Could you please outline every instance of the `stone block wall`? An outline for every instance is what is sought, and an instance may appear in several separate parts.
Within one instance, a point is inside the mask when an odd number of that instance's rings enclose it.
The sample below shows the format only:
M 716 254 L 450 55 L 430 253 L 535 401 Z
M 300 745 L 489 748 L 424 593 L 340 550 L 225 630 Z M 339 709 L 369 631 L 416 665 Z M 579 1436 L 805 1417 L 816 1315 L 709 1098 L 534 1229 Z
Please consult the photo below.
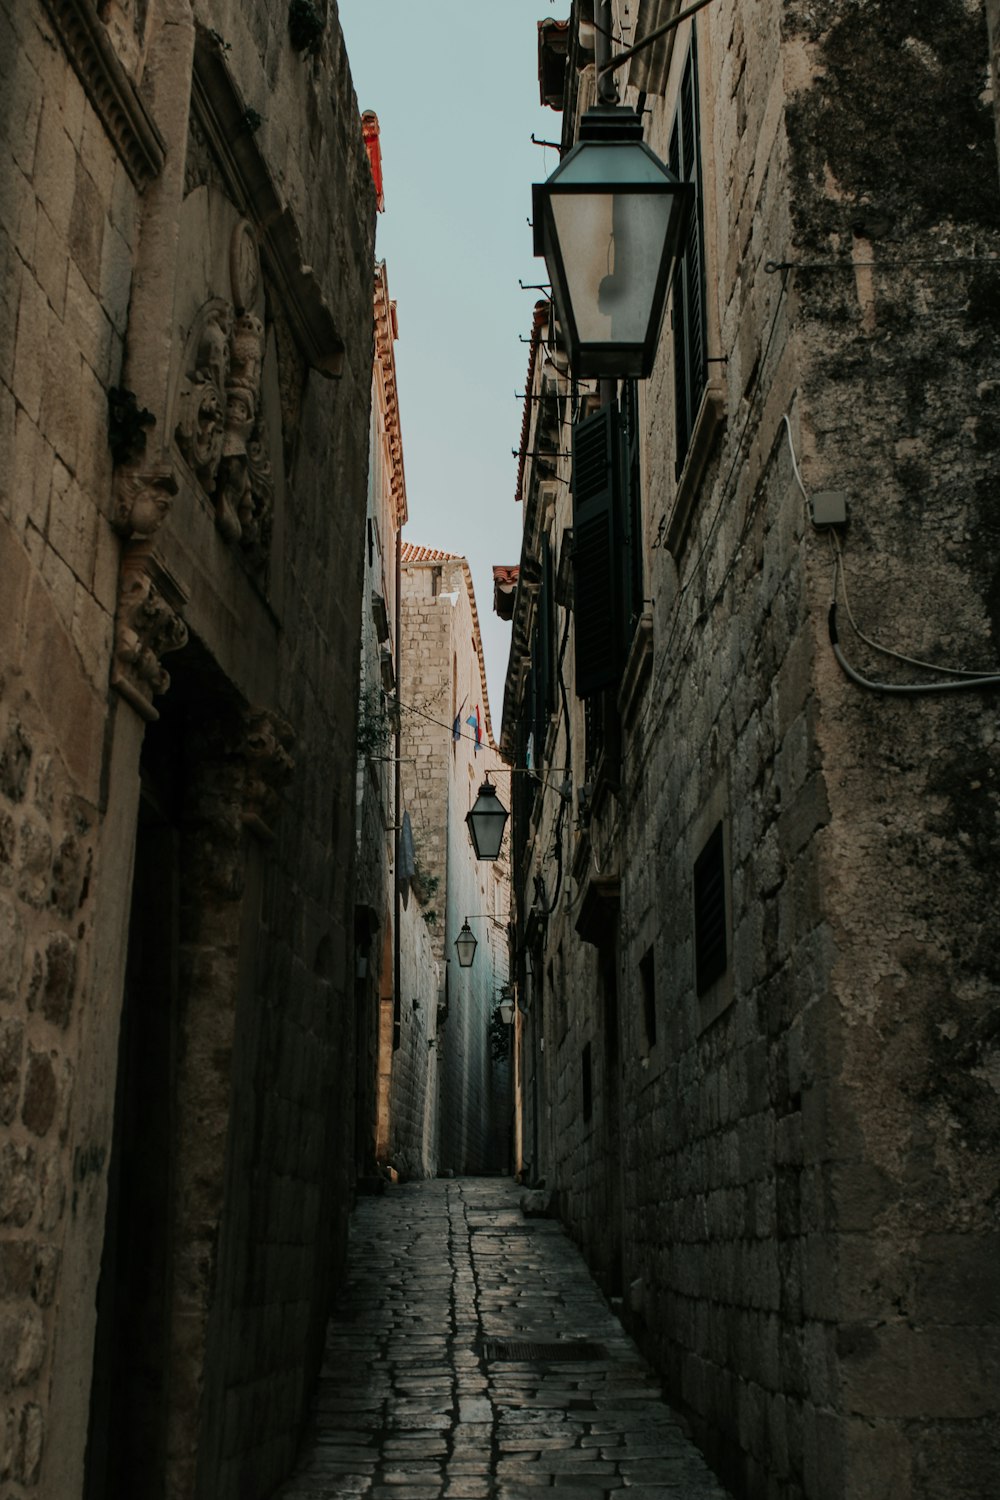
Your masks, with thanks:
M 430 930 L 442 974 L 436 1043 L 439 1097 L 439 1169 L 459 1173 L 498 1169 L 508 1163 L 496 1159 L 497 1119 L 507 1120 L 509 1093 L 495 1074 L 488 1047 L 488 1022 L 508 973 L 507 919 L 509 878 L 506 864 L 476 861 L 465 821 L 485 772 L 501 766 L 493 744 L 471 576 L 463 558 L 418 548 L 404 555 L 403 618 L 405 669 L 402 693 L 404 708 L 404 790 L 414 829 L 417 860 L 438 884 L 429 905 L 436 915 Z M 467 917 L 479 945 L 471 969 L 460 968 L 453 943 Z M 482 744 L 476 748 L 471 725 L 479 708 Z M 502 799 L 508 793 L 498 776 Z
M 442 966 L 432 957 L 433 925 L 425 922 L 424 913 L 430 909 L 411 888 L 408 904 L 401 915 L 401 967 L 400 1040 L 392 1061 L 392 1081 L 389 1161 L 402 1177 L 436 1176 L 438 1167 L 439 1118 L 437 1011 Z
M 0 1469 L 6 1495 L 81 1494 L 86 1464 L 96 1485 L 105 1419 L 89 1395 L 113 1323 L 104 1319 L 111 1242 L 128 1251 L 128 1214 L 147 1200 L 174 1259 L 153 1288 L 141 1358 L 163 1333 L 172 1403 L 135 1428 L 144 1463 L 179 1494 L 265 1494 L 291 1461 L 344 1241 L 353 1157 L 353 1096 L 336 1082 L 353 1071 L 353 831 L 355 706 L 370 372 L 374 198 L 339 30 L 331 14 L 315 61 L 292 51 L 283 14 L 268 6 L 108 5 L 36 1 L 0 7 L 4 110 L 0 151 L 0 429 L 7 458 L 0 481 L 0 970 L 0 1114 L 4 1127 L 0 1184 L 0 1308 L 4 1352 Z M 166 943 L 154 1006 L 129 1006 L 129 974 L 155 942 Z M 137 1140 L 115 1138 L 140 1076 L 162 1088 Z M 197 322 L 213 297 L 230 340 L 208 381 L 210 321 Z M 136 1074 L 130 1034 L 145 1025 L 165 1068 Z M 197 364 L 203 429 L 185 428 L 185 381 Z M 155 854 L 148 788 L 165 796 L 163 859 Z M 236 419 L 237 385 L 254 403 L 256 427 Z M 201 325 L 205 345 L 183 348 Z
M 622 736 L 620 790 L 608 783 L 565 850 L 575 877 L 564 911 L 549 915 L 531 995 L 542 1163 L 568 1221 L 734 1493 L 788 1500 L 990 1493 L 997 1485 L 992 1203 L 1000 1119 L 993 1077 L 997 953 L 984 918 L 996 865 L 995 688 L 891 695 L 849 680 L 833 654 L 827 615 L 836 589 L 842 652 L 870 682 L 957 680 L 880 653 L 870 640 L 933 664 L 990 672 L 997 662 L 994 417 L 997 194 L 991 102 L 977 92 L 989 54 L 982 11 L 853 12 L 722 5 L 698 20 L 711 378 L 719 417 L 704 409 L 687 470 L 676 476 L 670 328 L 643 396 L 643 496 L 650 647 L 637 646 L 618 705 Z M 694 861 L 720 821 L 725 855 L 727 970 L 699 996 L 694 972 Z M 602 943 L 579 942 L 578 922 L 597 872 L 621 883 Z M 665 99 L 654 103 L 646 139 L 665 157 L 687 33 L 676 37 Z M 845 492 L 850 520 L 838 543 L 811 524 L 804 490 Z M 553 807 L 532 823 L 532 866 L 552 844 Z M 570 751 L 578 782 L 583 715 L 575 710 Z

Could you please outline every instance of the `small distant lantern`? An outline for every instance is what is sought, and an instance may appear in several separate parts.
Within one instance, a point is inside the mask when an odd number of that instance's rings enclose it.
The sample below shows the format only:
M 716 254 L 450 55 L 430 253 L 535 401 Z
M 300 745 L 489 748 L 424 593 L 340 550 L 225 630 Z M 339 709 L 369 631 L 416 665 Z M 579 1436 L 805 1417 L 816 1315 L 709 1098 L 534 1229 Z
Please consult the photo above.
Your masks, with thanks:
M 501 1021 L 506 1025 L 510 1025 L 514 1018 L 515 1004 L 512 991 L 506 986 L 502 991 L 498 1009 Z
M 596 105 L 583 115 L 578 141 L 546 181 L 533 187 L 534 253 L 545 258 L 558 317 L 568 343 L 573 375 L 583 378 L 646 378 L 653 368 L 670 280 L 685 234 L 694 192 L 692 184 L 680 181 L 642 140 L 642 122 L 631 107 Z
M 471 840 L 477 859 L 481 860 L 494 861 L 498 858 L 509 813 L 503 806 L 493 785 L 487 780 L 480 787 L 476 801 L 466 817 Z
M 460 967 L 468 969 L 472 965 L 478 944 L 467 919 L 459 933 L 454 945 L 456 949 Z

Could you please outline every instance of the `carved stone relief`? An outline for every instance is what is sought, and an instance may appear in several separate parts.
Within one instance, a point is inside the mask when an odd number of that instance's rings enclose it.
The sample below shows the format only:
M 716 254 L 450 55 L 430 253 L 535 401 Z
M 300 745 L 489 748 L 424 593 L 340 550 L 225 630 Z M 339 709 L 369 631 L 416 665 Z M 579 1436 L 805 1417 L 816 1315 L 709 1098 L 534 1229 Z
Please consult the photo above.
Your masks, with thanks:
M 193 111 L 190 120 L 185 166 L 185 197 L 200 186 L 215 186 L 225 193 L 226 188 L 224 176 L 205 129 Z
M 283 312 L 275 309 L 273 321 L 276 347 L 285 472 L 290 473 L 294 464 L 296 440 L 298 434 L 308 367 Z
M 126 543 L 121 562 L 115 633 L 115 652 L 111 683 L 144 719 L 151 722 L 159 717 L 152 698 L 166 691 L 171 680 L 161 663 L 162 656 L 185 645 L 188 637 L 187 629 L 178 612 L 186 600 L 182 589 L 152 552 L 149 539 Z
M 273 482 L 261 410 L 261 384 L 266 334 L 261 320 L 250 308 L 259 300 L 261 280 L 259 254 L 253 227 L 242 219 L 233 231 L 228 252 L 232 299 L 212 298 L 201 307 L 189 336 L 179 396 L 175 436 L 180 450 L 214 509 L 217 527 L 227 540 L 240 543 L 252 565 L 263 566 L 268 552 L 273 511 Z
M 175 433 L 179 448 L 207 495 L 214 493 L 217 471 L 222 455 L 230 355 L 229 342 L 232 329 L 232 308 L 223 299 L 211 299 L 200 311 L 188 339 Z
M 280 793 L 291 778 L 295 764 L 291 752 L 294 747 L 295 736 L 291 726 L 277 714 L 268 710 L 256 710 L 247 713 L 245 738 L 246 776 L 243 799 L 243 822 L 256 833 L 267 838 L 273 837 L 272 825 L 280 806 Z
M 178 487 L 173 471 L 167 467 L 145 471 L 133 466 L 116 469 L 114 479 L 114 496 L 112 522 L 118 532 L 127 539 L 147 538 L 157 531 L 168 515 Z

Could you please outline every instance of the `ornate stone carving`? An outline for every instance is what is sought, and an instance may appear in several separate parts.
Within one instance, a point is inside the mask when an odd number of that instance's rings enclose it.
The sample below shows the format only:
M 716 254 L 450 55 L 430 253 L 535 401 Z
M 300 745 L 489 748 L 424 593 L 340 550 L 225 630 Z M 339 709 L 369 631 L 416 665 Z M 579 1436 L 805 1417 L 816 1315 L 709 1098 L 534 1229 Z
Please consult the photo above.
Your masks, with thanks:
M 162 525 L 170 511 L 173 496 L 177 493 L 178 486 L 173 471 L 167 467 L 145 472 L 137 468 L 128 467 L 116 470 L 114 478 L 114 504 L 112 520 L 116 530 L 127 539 L 150 537 Z
M 179 396 L 175 436 L 180 449 L 206 496 L 212 500 L 218 528 L 229 541 L 240 541 L 250 560 L 258 565 L 264 561 L 270 542 L 273 507 L 273 479 L 262 422 L 261 389 L 265 341 L 264 325 L 255 314 L 246 312 L 236 317 L 231 303 L 216 297 L 203 306 L 192 328 Z M 234 273 L 241 293 L 254 289 L 254 271 L 246 253 L 246 237 L 241 237 L 239 252 L 235 235 L 233 261 L 239 253 L 239 264 Z M 249 242 L 255 256 L 255 240 Z
M 308 366 L 286 318 L 279 308 L 275 308 L 273 322 L 278 371 L 279 398 L 281 414 L 285 472 L 289 473 L 293 466 L 302 410 L 303 398 L 308 372 Z
M 262 436 L 257 426 L 264 347 L 264 326 L 255 315 L 247 313 L 237 318 L 232 335 L 229 371 L 226 386 L 226 411 L 222 453 L 216 489 L 216 521 L 225 536 L 231 539 L 241 538 L 245 528 L 249 531 L 257 514 L 248 448 L 252 444 L 255 450 L 257 469 L 269 471 Z
M 188 637 L 187 629 L 178 612 L 185 602 L 185 596 L 180 586 L 152 553 L 149 540 L 127 543 L 122 554 L 115 633 L 115 655 L 112 669 L 111 684 L 145 720 L 154 722 L 159 716 L 151 700 L 168 689 L 170 679 L 160 660 L 162 656 L 185 645 Z
M 200 186 L 215 186 L 225 193 L 226 187 L 224 175 L 207 134 L 196 113 L 192 111 L 189 122 L 189 131 L 186 154 L 184 191 L 186 196 Z
M 66 53 L 79 77 L 108 135 L 133 182 L 140 191 L 162 170 L 165 159 L 165 144 L 117 53 L 106 29 L 98 15 L 92 0 L 43 0 Z
M 295 763 L 291 753 L 295 742 L 294 731 L 284 718 L 269 710 L 251 710 L 246 716 L 246 734 L 244 745 L 246 764 L 242 817 L 245 825 L 262 837 L 273 838 L 272 824 L 279 809 L 281 791 L 291 778 Z
M 233 315 L 230 303 L 217 298 L 209 301 L 200 311 L 188 340 L 175 434 L 180 449 L 207 495 L 214 494 L 225 434 L 230 356 L 229 340 L 232 331 Z
M 330 377 L 340 376 L 344 363 L 344 345 L 314 269 L 306 261 L 296 219 L 284 200 L 254 135 L 244 127 L 246 104 L 229 71 L 224 47 L 215 33 L 198 23 L 192 94 L 192 113 L 220 168 L 228 198 L 246 206 L 259 233 L 263 258 L 274 298 L 282 304 L 289 324 L 309 366 Z
M 241 313 L 249 311 L 256 305 L 260 289 L 261 271 L 256 235 L 252 226 L 248 220 L 242 219 L 234 230 L 230 246 L 230 276 L 234 301 L 237 311 Z

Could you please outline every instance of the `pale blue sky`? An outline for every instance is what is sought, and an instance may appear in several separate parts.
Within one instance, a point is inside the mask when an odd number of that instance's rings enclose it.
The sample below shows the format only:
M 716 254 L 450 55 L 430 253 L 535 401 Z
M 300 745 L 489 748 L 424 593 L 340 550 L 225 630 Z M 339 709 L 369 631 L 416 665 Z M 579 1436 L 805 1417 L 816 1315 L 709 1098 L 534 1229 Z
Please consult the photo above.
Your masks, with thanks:
M 557 153 L 531 144 L 530 136 L 558 140 L 562 116 L 538 105 L 536 20 L 568 13 L 568 2 L 555 7 L 547 0 L 340 0 L 339 8 L 360 109 L 376 110 L 381 126 L 386 211 L 378 221 L 377 254 L 387 262 L 390 293 L 398 305 L 397 370 L 410 520 L 403 535 L 409 542 L 464 554 L 470 561 L 482 628 L 494 733 L 499 733 L 510 630 L 492 611 L 492 565 L 518 562 L 522 508 L 513 500 L 523 407 L 513 397 L 524 390 L 528 335 L 537 291 L 521 291 L 517 282 L 545 282 L 544 262 L 533 259 L 530 225 L 531 185 L 557 166 Z

